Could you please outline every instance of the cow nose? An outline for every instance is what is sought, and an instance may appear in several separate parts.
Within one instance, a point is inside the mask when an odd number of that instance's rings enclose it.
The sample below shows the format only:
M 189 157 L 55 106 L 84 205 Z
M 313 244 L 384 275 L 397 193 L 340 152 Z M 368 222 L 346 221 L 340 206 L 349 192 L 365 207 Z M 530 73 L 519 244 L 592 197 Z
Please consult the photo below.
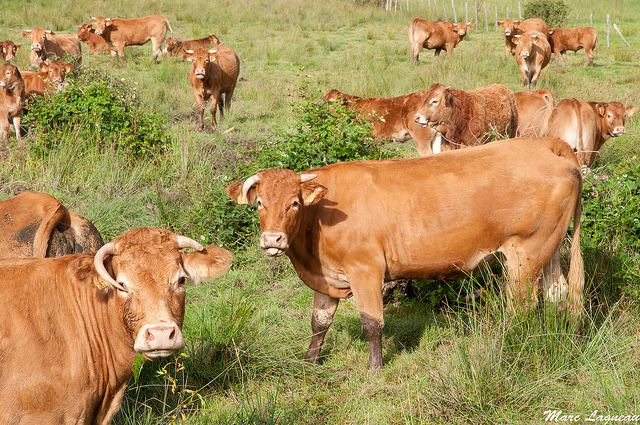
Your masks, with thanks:
M 100 35 L 102 35 L 102 30 L 96 29 L 95 32 L 95 34 Z
M 41 50 L 41 45 L 39 44 L 32 44 L 31 46 L 31 50 L 37 51 Z
M 624 126 L 620 126 L 614 128 L 613 134 L 617 136 L 622 135 L 626 133 L 626 130 Z
M 527 57 L 529 56 L 529 52 L 524 51 L 520 53 L 521 57 Z
M 282 255 L 288 247 L 288 240 L 287 235 L 282 232 L 263 232 L 261 236 L 260 243 L 260 247 L 266 251 L 268 255 L 277 256 Z
M 134 350 L 145 353 L 151 357 L 155 357 L 166 356 L 177 350 L 184 348 L 184 339 L 181 331 L 177 324 L 173 323 L 160 322 L 154 324 L 146 325 L 140 330 L 134 346 Z

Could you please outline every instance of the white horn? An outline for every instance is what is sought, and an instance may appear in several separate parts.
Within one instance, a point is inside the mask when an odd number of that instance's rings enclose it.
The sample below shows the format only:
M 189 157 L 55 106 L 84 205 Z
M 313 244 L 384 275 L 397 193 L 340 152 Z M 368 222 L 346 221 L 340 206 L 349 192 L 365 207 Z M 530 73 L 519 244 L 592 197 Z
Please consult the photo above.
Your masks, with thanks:
M 103 279 L 109 283 L 115 288 L 121 290 L 126 290 L 113 279 L 106 269 L 104 265 L 104 260 L 105 256 L 113 253 L 115 246 L 111 241 L 99 249 L 94 258 L 94 266 L 97 272 Z
M 257 175 L 253 175 L 247 179 L 243 185 L 243 190 L 242 195 L 243 193 L 243 200 L 248 203 L 248 199 L 247 196 L 248 192 L 252 186 L 258 182 L 259 182 L 259 176 Z
M 301 174 L 300 177 L 301 183 L 303 183 L 311 180 L 316 178 L 318 176 L 315 174 Z
M 183 236 L 177 235 L 176 237 L 177 243 L 178 241 L 179 248 L 191 248 L 196 250 L 199 251 L 203 250 L 203 246 L 201 244 L 194 240 L 190 238 Z

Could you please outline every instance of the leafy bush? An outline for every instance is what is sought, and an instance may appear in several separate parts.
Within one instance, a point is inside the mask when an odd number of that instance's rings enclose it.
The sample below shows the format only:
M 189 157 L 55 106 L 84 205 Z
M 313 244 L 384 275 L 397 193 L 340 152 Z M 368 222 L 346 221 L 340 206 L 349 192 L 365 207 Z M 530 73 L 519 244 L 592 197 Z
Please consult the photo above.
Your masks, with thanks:
M 166 132 L 168 125 L 162 116 L 148 112 L 140 106 L 139 99 L 134 89 L 124 81 L 96 71 L 84 72 L 75 82 L 69 74 L 70 85 L 48 97 L 32 96 L 27 105 L 28 112 L 23 121 L 30 129 L 32 136 L 30 144 L 33 150 L 43 153 L 55 148 L 66 138 L 71 137 L 78 143 L 105 148 L 123 149 L 135 156 L 152 155 L 165 149 L 170 140 Z
M 534 0 L 536 1 L 531 1 L 526 4 L 524 10 L 524 15 L 526 19 L 539 17 L 551 28 L 557 28 L 562 27 L 564 21 L 568 15 L 569 11 L 569 7 L 561 0 Z

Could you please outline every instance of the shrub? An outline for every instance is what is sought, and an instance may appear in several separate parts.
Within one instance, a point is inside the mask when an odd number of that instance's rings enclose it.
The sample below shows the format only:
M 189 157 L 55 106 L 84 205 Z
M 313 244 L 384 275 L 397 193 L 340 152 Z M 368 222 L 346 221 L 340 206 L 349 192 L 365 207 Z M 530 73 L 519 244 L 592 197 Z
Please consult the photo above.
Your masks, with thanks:
M 551 28 L 555 28 L 562 27 L 564 21 L 568 15 L 569 11 L 569 7 L 561 0 L 536 0 L 528 2 L 525 6 L 524 11 L 525 19 L 538 17 L 544 20 L 545 23 Z

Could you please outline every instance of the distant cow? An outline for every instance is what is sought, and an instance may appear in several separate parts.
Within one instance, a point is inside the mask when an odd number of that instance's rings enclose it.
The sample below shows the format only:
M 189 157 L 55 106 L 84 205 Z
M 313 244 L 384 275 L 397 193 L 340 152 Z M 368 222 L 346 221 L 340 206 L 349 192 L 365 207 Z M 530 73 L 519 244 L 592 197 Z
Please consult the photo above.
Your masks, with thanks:
M 127 384 L 133 373 L 133 363 L 138 352 L 147 360 L 171 355 L 185 346 L 181 330 L 185 311 L 186 280 L 199 281 L 217 276 L 229 267 L 231 255 L 228 251 L 212 246 L 204 248 L 197 242 L 164 230 L 141 228 L 124 233 L 94 253 L 77 254 L 45 259 L 0 259 L 0 311 L 0 377 L 0 424 L 108 424 L 119 408 Z M 185 252 L 183 248 L 192 248 L 197 252 Z
M 414 117 L 415 122 L 424 127 L 429 126 L 442 133 L 442 150 L 458 149 L 458 147 L 475 146 L 502 138 L 510 138 L 515 137 L 518 124 L 517 100 L 512 92 L 503 85 L 494 84 L 471 91 L 463 91 L 435 83 L 428 90 L 421 92 L 421 104 Z
M 428 49 L 435 49 L 434 57 L 437 57 L 444 48 L 449 56 L 452 50 L 461 42 L 468 30 L 472 29 L 471 21 L 467 23 L 435 22 L 431 22 L 417 18 L 408 25 L 408 35 L 411 46 L 412 63 L 414 64 L 418 62 L 419 53 L 423 46 Z
M 227 196 L 241 204 L 257 204 L 261 228 L 260 247 L 270 256 L 287 255 L 301 280 L 314 291 L 311 343 L 304 359 L 317 363 L 325 335 L 332 322 L 339 300 L 353 295 L 370 345 L 369 369 L 379 369 L 383 363 L 381 342 L 383 323 L 382 282 L 401 278 L 456 279 L 467 276 L 500 257 L 506 266 L 507 292 L 510 300 L 532 307 L 538 304 L 539 281 L 548 300 L 557 301 L 568 296 L 570 312 L 577 317 L 581 314 L 584 280 L 579 238 L 582 180 L 577 161 L 570 148 L 558 138 L 504 140 L 479 147 L 420 158 L 343 162 L 298 174 L 290 170 L 269 169 L 227 187 Z M 559 265 L 559 251 L 572 218 L 574 226 L 568 287 Z
M 82 24 L 81 26 L 78 26 L 78 30 L 75 34 L 75 37 L 82 42 L 88 44 L 89 48 L 88 53 L 92 55 L 97 55 L 101 53 L 109 53 L 110 51 L 105 40 L 102 36 L 96 34 L 94 29 L 90 25 L 86 24 Z
M 12 40 L 8 40 L 0 43 L 0 56 L 8 62 L 14 61 L 16 52 L 23 47 L 20 45 L 16 45 Z
M 624 126 L 626 118 L 631 116 L 638 111 L 638 107 L 634 106 L 625 107 L 619 102 L 587 102 L 575 99 L 563 99 L 556 105 L 550 118 L 548 135 L 559 137 L 572 147 L 576 152 L 579 164 L 583 167 L 589 169 L 595 161 L 597 153 L 609 138 L 623 135 L 627 132 Z
M 541 137 L 546 136 L 549 124 L 549 120 L 555 104 L 555 100 L 551 91 L 547 89 L 542 89 L 537 91 L 527 92 L 520 92 L 514 93 L 517 99 L 518 119 L 518 128 L 516 132 L 516 137 Z
M 546 35 L 549 29 L 546 23 L 540 18 L 531 18 L 523 21 L 504 20 L 498 22 L 498 26 L 502 27 L 504 31 L 505 51 L 505 59 L 508 59 L 510 54 L 515 55 L 516 46 L 512 36 L 517 35 L 521 35 L 528 31 L 538 31 Z
M 39 63 L 56 57 L 63 58 L 68 54 L 77 64 L 81 64 L 82 52 L 80 41 L 72 34 L 68 33 L 63 33 L 57 34 L 52 31 L 39 28 L 34 29 L 22 31 L 22 37 L 31 40 L 31 47 L 30 64 L 35 67 L 39 67 Z
M 433 153 L 431 145 L 436 133 L 429 127 L 420 127 L 413 118 L 420 104 L 421 94 L 416 93 L 390 98 L 362 98 L 345 94 L 333 89 L 324 95 L 324 101 L 336 101 L 341 98 L 347 108 L 358 110 L 361 116 L 368 116 L 373 125 L 373 136 L 399 142 L 404 142 L 410 139 L 414 141 L 419 154 L 425 156 Z
M 195 98 L 198 105 L 199 120 L 198 125 L 199 130 L 204 130 L 204 103 L 211 97 L 212 130 L 217 128 L 216 114 L 216 107 L 220 110 L 221 118 L 223 114 L 223 107 L 229 108 L 238 78 L 240 64 L 237 55 L 222 43 L 217 49 L 203 49 L 199 48 L 184 51 L 187 55 L 186 60 L 192 62 L 190 73 L 190 80 Z
M 536 87 L 539 75 L 542 69 L 547 66 L 550 60 L 551 50 L 549 43 L 545 35 L 537 31 L 528 31 L 521 35 L 514 35 L 513 38 L 516 44 L 516 58 L 523 81 L 524 87 L 528 90 Z
M 64 82 L 65 75 L 73 69 L 74 65 L 70 63 L 64 63 L 58 60 L 54 60 L 48 64 L 44 62 L 40 63 L 41 72 L 31 72 L 25 71 L 21 73 L 25 84 L 25 93 L 28 98 L 31 94 L 40 95 L 44 95 L 54 91 L 58 86 Z
M 111 65 L 113 66 L 116 54 L 119 56 L 119 62 L 121 67 L 123 65 L 124 51 L 124 46 L 135 45 L 142 45 L 151 40 L 153 51 L 153 60 L 155 64 L 157 59 L 166 49 L 164 42 L 168 27 L 173 35 L 173 30 L 168 20 L 160 15 L 152 15 L 147 17 L 132 19 L 114 19 L 103 17 L 92 17 L 89 23 L 95 26 L 95 33 L 103 37 L 111 51 L 112 59 Z
M 25 85 L 20 72 L 16 66 L 7 63 L 0 68 L 0 124 L 2 125 L 4 146 L 8 147 L 8 139 L 10 124 L 13 124 L 16 132 L 16 139 L 18 143 L 21 142 L 20 124 L 23 111 L 24 102 L 26 98 L 25 89 Z
M 566 51 L 572 51 L 576 52 L 581 49 L 584 49 L 587 57 L 588 65 L 593 66 L 593 52 L 598 53 L 598 35 L 596 29 L 592 27 L 580 27 L 576 28 L 558 28 L 548 30 L 548 40 L 557 62 L 561 53 L 566 65 L 567 61 Z
M 196 48 L 205 48 L 203 49 L 215 48 L 221 44 L 221 43 L 217 36 L 212 34 L 207 37 L 190 40 L 179 40 L 172 37 L 167 38 L 165 41 L 167 49 L 167 53 L 169 56 L 178 57 L 185 59 L 188 55 L 183 51 L 188 50 L 192 50 Z
M 34 257 L 39 258 L 52 257 L 70 254 L 96 251 L 103 246 L 103 240 L 95 226 L 88 220 L 63 206 L 58 200 L 49 194 L 30 191 L 25 191 L 18 195 L 0 202 L 0 258 Z

